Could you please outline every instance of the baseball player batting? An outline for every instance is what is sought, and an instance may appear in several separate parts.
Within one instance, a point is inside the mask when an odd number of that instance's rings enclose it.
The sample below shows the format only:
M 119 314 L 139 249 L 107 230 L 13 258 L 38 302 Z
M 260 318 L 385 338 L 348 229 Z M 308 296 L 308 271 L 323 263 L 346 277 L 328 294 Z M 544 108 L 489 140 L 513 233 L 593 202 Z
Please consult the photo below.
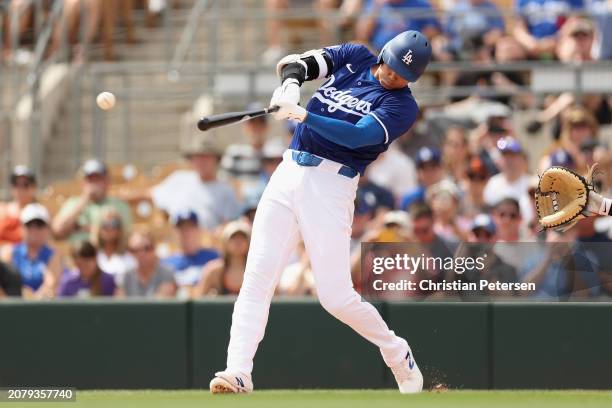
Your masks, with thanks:
M 417 116 L 418 106 L 408 86 L 423 74 L 431 58 L 431 45 L 426 37 L 417 31 L 405 31 L 389 41 L 376 58 L 364 45 L 346 44 L 285 56 L 276 66 L 282 84 L 274 92 L 269 106 L 280 107 L 274 114 L 276 120 L 292 119 L 299 122 L 290 145 L 264 191 L 255 216 L 243 284 L 234 306 L 226 370 L 216 373 L 210 384 L 211 393 L 247 393 L 253 390 L 252 378 L 253 360 L 259 343 L 263 338 L 271 301 L 282 270 L 301 236 L 310 259 L 319 301 L 327 311 L 378 347 L 386 364 L 390 367 L 402 393 L 416 393 L 422 390 L 423 378 L 407 342 L 390 330 L 376 309 L 362 299 L 353 287 L 350 272 L 350 239 L 355 197 L 359 176 L 365 172 L 367 166 L 395 140 L 412 126 Z M 299 105 L 302 82 L 325 78 L 325 83 L 315 92 L 305 109 Z

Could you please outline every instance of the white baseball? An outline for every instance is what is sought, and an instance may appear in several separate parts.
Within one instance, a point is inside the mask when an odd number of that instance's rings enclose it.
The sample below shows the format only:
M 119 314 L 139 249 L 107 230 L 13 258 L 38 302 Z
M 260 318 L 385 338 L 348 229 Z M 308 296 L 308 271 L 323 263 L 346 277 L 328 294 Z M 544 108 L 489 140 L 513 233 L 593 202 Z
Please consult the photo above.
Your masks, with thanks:
M 109 110 L 113 108 L 116 102 L 116 99 L 113 93 L 109 92 L 102 92 L 96 96 L 96 102 L 99 108 L 103 110 Z

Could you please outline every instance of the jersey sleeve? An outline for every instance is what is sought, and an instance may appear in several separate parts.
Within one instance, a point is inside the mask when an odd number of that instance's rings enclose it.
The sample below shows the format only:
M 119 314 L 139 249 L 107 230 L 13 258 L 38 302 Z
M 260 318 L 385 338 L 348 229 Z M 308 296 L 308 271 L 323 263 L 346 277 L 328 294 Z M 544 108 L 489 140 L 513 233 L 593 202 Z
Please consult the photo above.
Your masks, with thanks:
M 382 104 L 373 111 L 369 113 L 380 124 L 384 131 L 385 135 L 385 144 L 389 144 L 400 136 L 408 131 L 416 121 L 419 109 L 417 103 L 412 97 L 402 98 L 391 97 L 386 99 Z
M 368 49 L 366 46 L 360 44 L 347 43 L 343 44 L 324 48 L 325 52 L 332 60 L 333 65 L 332 74 L 349 63 L 352 64 L 356 67 L 365 63 L 374 63 L 376 58 Z

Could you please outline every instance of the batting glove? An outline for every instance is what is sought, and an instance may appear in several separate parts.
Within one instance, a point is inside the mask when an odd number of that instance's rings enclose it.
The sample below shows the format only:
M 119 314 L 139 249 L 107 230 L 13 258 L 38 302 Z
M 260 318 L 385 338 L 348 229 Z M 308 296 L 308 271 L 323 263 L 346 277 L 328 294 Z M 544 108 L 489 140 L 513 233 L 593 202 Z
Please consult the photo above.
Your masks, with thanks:
M 299 85 L 295 79 L 287 79 L 283 84 L 275 90 L 270 102 L 270 106 L 279 106 L 280 108 L 274 115 L 275 120 L 292 119 L 297 120 L 301 122 L 305 119 L 307 111 L 298 105 L 299 101 Z
M 300 99 L 300 87 L 298 81 L 294 78 L 287 78 L 283 83 L 283 84 L 274 91 L 270 105 L 271 106 L 277 105 L 274 100 L 286 100 L 294 103 L 299 105 Z

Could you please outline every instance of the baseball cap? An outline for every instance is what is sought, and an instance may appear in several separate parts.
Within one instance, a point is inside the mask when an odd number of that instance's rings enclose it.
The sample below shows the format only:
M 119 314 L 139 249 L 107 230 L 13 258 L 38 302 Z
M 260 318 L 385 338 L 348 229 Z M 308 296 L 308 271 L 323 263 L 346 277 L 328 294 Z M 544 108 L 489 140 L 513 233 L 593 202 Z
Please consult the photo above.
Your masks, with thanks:
M 594 26 L 592 21 L 582 18 L 571 21 L 570 26 L 569 33 L 570 35 L 583 34 L 593 34 L 594 30 Z
M 228 223 L 224 228 L 222 232 L 222 237 L 227 240 L 232 237 L 235 233 L 241 232 L 248 237 L 250 236 L 251 228 L 246 222 L 237 220 L 238 221 L 233 221 Z
M 495 225 L 490 215 L 482 213 L 476 216 L 472 222 L 471 227 L 471 231 L 478 229 L 484 229 L 492 235 L 495 233 L 496 229 Z
M 457 200 L 460 198 L 461 193 L 459 189 L 456 184 L 452 181 L 447 179 L 443 179 L 429 187 L 426 192 L 426 201 L 430 201 L 433 197 L 439 194 L 445 194 Z
M 199 220 L 196 212 L 192 210 L 186 210 L 173 213 L 170 219 L 172 225 L 177 226 L 183 222 L 189 222 L 198 225 Z
M 550 162 L 551 166 L 559 166 L 572 168 L 576 165 L 573 159 L 568 153 L 568 152 L 563 149 L 558 149 L 550 154 Z
M 383 222 L 385 226 L 393 225 L 397 225 L 403 228 L 409 228 L 411 223 L 410 218 L 407 212 L 399 210 L 393 211 L 388 212 L 384 215 Z
M 22 224 L 26 224 L 32 221 L 37 220 L 44 221 L 47 225 L 49 222 L 49 214 L 46 208 L 42 205 L 38 203 L 30 203 L 23 208 L 20 215 L 20 220 Z
M 480 177 L 484 179 L 489 176 L 489 171 L 488 169 L 480 157 L 474 156 L 470 161 L 467 174 L 469 178 Z
M 367 215 L 365 214 L 373 215 L 376 208 L 375 206 L 376 202 L 372 202 L 362 195 L 358 195 L 355 201 L 354 211 L 355 215 Z
M 598 126 L 597 120 L 589 111 L 581 107 L 576 107 L 571 109 L 566 113 L 565 117 L 567 121 L 570 126 L 577 126 L 581 125 L 588 126 L 596 130 Z
M 85 177 L 87 177 L 95 174 L 102 175 L 107 175 L 107 168 L 105 164 L 101 160 L 93 158 L 88 160 L 84 163 L 82 167 L 82 171 Z
M 24 165 L 16 165 L 12 170 L 11 174 L 10 179 L 11 184 L 15 184 L 18 177 L 26 177 L 30 182 L 34 184 L 36 183 L 36 179 L 34 174 L 30 168 Z
M 522 148 L 519 142 L 515 138 L 508 136 L 509 137 L 504 137 L 498 140 L 497 145 L 498 150 L 502 153 L 522 153 Z
M 434 147 L 422 147 L 417 151 L 415 160 L 417 167 L 421 167 L 424 163 L 433 162 L 439 164 L 441 160 L 441 155 L 440 150 Z

